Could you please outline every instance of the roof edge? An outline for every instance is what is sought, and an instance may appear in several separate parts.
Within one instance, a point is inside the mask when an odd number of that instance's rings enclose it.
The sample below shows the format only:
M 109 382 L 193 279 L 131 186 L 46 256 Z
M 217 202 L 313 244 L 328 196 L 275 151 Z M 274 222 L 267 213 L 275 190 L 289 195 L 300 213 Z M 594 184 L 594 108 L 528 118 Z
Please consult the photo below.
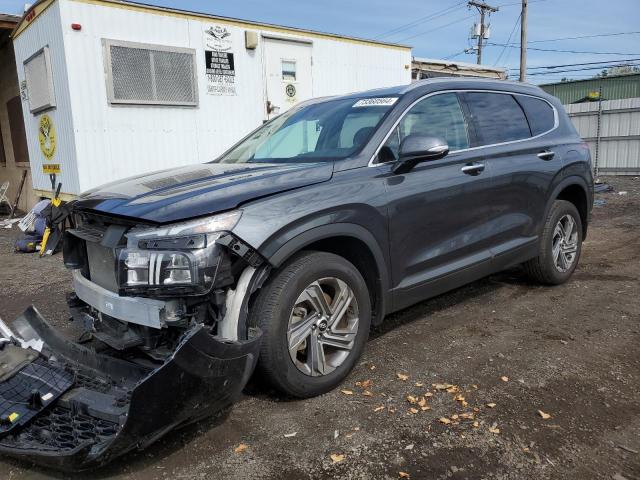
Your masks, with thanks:
M 296 34 L 302 34 L 318 38 L 327 38 L 374 46 L 411 51 L 411 46 L 356 37 L 301 28 L 222 16 L 200 12 L 165 7 L 125 0 L 69 0 L 83 3 L 108 6 L 118 8 L 182 17 L 212 20 L 222 23 L 249 28 L 259 28 L 283 33 Z M 27 10 L 11 36 L 15 38 L 27 28 L 30 23 L 50 5 L 57 0 L 39 0 Z

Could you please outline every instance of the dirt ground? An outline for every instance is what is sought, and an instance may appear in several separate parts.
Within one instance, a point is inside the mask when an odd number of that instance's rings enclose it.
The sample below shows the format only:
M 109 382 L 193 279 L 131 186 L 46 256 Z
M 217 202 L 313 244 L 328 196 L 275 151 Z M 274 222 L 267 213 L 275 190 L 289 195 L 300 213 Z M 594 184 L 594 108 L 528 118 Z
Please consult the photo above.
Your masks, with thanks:
M 640 480 L 640 182 L 640 178 L 606 178 L 616 191 L 596 196 L 607 203 L 596 206 L 578 270 L 568 284 L 552 288 L 538 286 L 527 281 L 518 269 L 495 275 L 393 315 L 372 335 L 362 360 L 340 389 L 320 397 L 304 401 L 283 399 L 255 383 L 249 386 L 242 399 L 220 417 L 174 432 L 145 451 L 132 453 L 103 469 L 77 478 L 160 479 L 329 479 L 397 479 L 403 471 L 413 479 L 591 479 Z M 18 229 L 0 231 L 0 316 L 11 320 L 32 302 L 53 322 L 74 336 L 77 328 L 67 320 L 64 295 L 71 285 L 59 257 L 40 259 L 32 255 L 14 255 L 11 248 Z M 8 479 L 74 478 L 0 458 L 0 477 Z M 430 409 L 407 402 L 407 396 L 423 397 Z M 247 447 L 241 452 L 234 451 L 241 443 Z M 473 418 L 459 416 L 467 411 Z M 551 415 L 546 420 L 538 411 Z

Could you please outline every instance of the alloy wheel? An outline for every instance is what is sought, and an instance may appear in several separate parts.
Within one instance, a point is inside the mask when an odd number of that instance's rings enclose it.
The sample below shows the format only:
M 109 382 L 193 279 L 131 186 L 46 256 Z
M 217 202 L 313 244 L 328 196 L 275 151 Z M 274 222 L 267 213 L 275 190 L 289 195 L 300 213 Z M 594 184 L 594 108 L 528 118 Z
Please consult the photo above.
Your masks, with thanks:
M 578 250 L 578 230 L 576 222 L 571 215 L 565 214 L 558 221 L 554 230 L 552 242 L 552 251 L 555 268 L 559 271 L 563 273 L 569 270 L 573 265 L 576 259 Z
M 358 306 L 353 290 L 343 281 L 334 277 L 325 277 L 317 280 L 308 285 L 297 298 L 290 316 L 287 333 L 287 339 L 290 356 L 297 368 L 303 373 L 310 376 L 321 376 L 329 374 L 344 363 L 353 348 L 358 331 Z

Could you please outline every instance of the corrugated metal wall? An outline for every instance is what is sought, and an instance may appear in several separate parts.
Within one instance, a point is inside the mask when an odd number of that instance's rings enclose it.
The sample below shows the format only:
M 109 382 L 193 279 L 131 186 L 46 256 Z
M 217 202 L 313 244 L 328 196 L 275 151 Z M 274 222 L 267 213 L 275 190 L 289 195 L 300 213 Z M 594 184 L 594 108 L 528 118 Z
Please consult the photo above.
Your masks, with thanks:
M 594 166 L 600 174 L 640 174 L 640 97 L 600 102 L 594 102 L 566 105 L 566 110 L 579 133 L 590 146 Z
M 80 188 L 76 159 L 75 140 L 71 108 L 71 95 L 69 89 L 67 65 L 61 27 L 60 5 L 57 1 L 35 19 L 29 27 L 28 34 L 19 35 L 14 41 L 14 48 L 19 82 L 23 82 L 25 78 L 23 62 L 43 47 L 49 46 L 52 73 L 53 73 L 56 108 L 34 114 L 30 113 L 29 100 L 23 99 L 22 104 L 33 184 L 33 188 L 50 192 L 51 186 L 49 176 L 42 171 L 42 164 L 61 164 L 61 172 L 57 180 L 63 183 L 62 192 L 76 194 Z M 46 160 L 40 148 L 38 132 L 40 117 L 46 113 L 52 120 L 55 127 L 57 137 L 55 154 L 51 161 Z
M 565 82 L 543 85 L 539 85 L 542 89 L 560 99 L 563 104 L 570 104 L 584 98 L 591 92 L 597 92 L 602 86 L 602 99 L 609 100 L 640 97 L 640 74 L 630 74 L 621 76 L 600 78 Z

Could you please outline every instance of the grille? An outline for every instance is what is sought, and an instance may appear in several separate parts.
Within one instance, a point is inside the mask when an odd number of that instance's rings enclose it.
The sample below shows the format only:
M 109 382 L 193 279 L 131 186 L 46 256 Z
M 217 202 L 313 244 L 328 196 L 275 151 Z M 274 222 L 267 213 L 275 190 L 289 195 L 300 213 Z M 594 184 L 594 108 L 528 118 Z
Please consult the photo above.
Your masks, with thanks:
M 194 74 L 194 54 L 190 51 L 173 51 L 169 49 L 158 49 L 110 44 L 110 65 L 113 96 L 112 101 L 119 103 L 152 103 L 172 105 L 197 105 L 197 95 Z
M 28 60 L 24 65 L 24 70 L 29 100 L 30 111 L 35 112 L 55 105 L 54 94 L 51 75 L 49 57 L 48 47 L 46 47 Z
M 64 370 L 50 366 L 44 360 L 39 358 L 24 367 L 12 377 L 0 384 L 0 418 L 6 419 L 12 414 L 17 415 L 15 423 L 5 422 L 0 423 L 0 435 L 12 430 L 14 426 L 26 423 L 42 409 L 53 402 L 73 384 L 74 378 L 73 374 Z M 39 399 L 39 404 L 32 405 L 32 399 L 34 395 Z
M 5 437 L 0 440 L 0 445 L 8 447 L 18 447 L 22 449 L 29 448 L 43 450 L 69 451 L 81 445 L 94 443 L 107 440 L 118 432 L 119 424 L 99 419 L 80 413 L 75 413 L 70 410 L 57 406 L 40 414 L 28 425 L 17 434 Z

